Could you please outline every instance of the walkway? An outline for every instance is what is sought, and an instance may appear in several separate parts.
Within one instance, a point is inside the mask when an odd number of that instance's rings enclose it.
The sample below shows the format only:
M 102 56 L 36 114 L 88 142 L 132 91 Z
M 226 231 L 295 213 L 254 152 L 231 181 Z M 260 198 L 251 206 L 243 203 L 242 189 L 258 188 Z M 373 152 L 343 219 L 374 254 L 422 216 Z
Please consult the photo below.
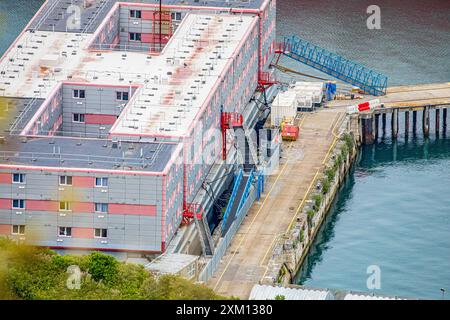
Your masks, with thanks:
M 210 287 L 215 289 L 218 294 L 229 296 L 234 296 L 244 299 L 248 298 L 253 285 L 258 283 L 265 273 L 272 246 L 279 235 L 284 233 L 295 220 L 296 216 L 303 204 L 307 194 L 314 186 L 314 182 L 325 159 L 328 155 L 336 139 L 334 133 L 339 126 L 343 117 L 343 109 L 321 109 L 317 112 L 307 115 L 300 123 L 300 139 L 295 142 L 283 143 L 283 158 L 277 173 L 269 178 L 268 185 L 264 196 L 259 203 L 254 204 L 233 240 L 213 278 L 207 283 Z
M 419 85 L 413 85 L 389 87 L 385 96 L 377 97 L 369 96 L 364 99 L 351 101 L 349 100 L 336 100 L 329 103 L 330 106 L 337 107 L 341 107 L 360 103 L 372 99 L 380 99 L 381 103 L 384 103 L 386 108 L 411 107 L 418 107 L 432 105 L 450 105 L 450 82 L 448 83 L 425 84 Z

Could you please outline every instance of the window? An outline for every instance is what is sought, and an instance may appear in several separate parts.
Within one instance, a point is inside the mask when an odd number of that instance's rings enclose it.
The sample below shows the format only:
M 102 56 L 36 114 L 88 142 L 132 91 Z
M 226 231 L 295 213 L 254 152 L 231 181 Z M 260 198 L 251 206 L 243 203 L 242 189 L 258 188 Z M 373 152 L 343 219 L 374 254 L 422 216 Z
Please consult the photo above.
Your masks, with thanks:
M 97 229 L 96 227 L 94 234 L 95 237 L 98 238 L 106 238 L 107 236 L 107 229 Z
M 129 93 L 127 92 L 116 92 L 116 99 L 122 101 L 128 101 L 129 99 Z
M 95 203 L 95 212 L 103 213 L 107 213 L 108 211 L 108 204 L 106 203 Z
M 130 18 L 135 18 L 140 19 L 142 17 L 141 10 L 130 10 Z
M 74 89 L 73 92 L 73 98 L 81 99 L 85 99 L 85 90 L 81 89 Z
M 59 227 L 58 234 L 60 236 L 67 237 L 71 237 L 71 233 L 72 229 L 71 227 Z
M 181 16 L 181 12 L 172 12 L 171 15 L 172 20 L 176 21 L 180 21 L 182 20 Z
M 59 210 L 62 211 L 71 211 L 71 203 L 67 201 L 60 201 L 59 204 Z
M 107 187 L 108 185 L 108 178 L 102 177 L 104 178 L 96 178 L 95 181 L 95 186 L 98 187 Z
M 71 186 L 72 184 L 72 176 L 60 176 L 59 183 L 59 185 L 67 186 Z
M 85 121 L 85 116 L 84 114 L 74 113 L 73 116 L 73 122 L 80 123 L 84 123 Z
M 25 225 L 13 225 L 12 228 L 12 234 L 15 235 L 24 235 L 25 233 Z
M 138 33 L 130 32 L 129 36 L 129 40 L 132 41 L 141 41 L 141 33 Z
M 12 208 L 15 209 L 25 209 L 25 200 L 21 199 L 13 199 L 12 202 Z
M 15 183 L 25 183 L 25 174 L 18 173 L 14 173 L 13 175 L 13 179 L 12 182 Z

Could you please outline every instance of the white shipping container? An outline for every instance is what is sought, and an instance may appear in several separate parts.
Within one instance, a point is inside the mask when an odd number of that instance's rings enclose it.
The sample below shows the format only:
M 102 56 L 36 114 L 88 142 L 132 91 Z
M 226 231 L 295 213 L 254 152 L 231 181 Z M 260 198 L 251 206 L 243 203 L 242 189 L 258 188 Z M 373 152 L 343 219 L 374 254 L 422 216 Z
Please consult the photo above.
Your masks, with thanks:
M 296 116 L 297 110 L 297 94 L 293 91 L 288 91 L 284 92 L 281 92 L 277 95 L 272 104 L 271 109 L 271 124 L 278 127 L 285 118 L 292 118 Z
M 309 97 L 312 101 L 314 103 L 321 103 L 322 101 L 323 96 L 323 92 L 319 90 L 308 90 L 310 89 L 304 90 L 300 90 L 296 89 L 296 91 L 298 99 L 302 98 L 303 97 Z

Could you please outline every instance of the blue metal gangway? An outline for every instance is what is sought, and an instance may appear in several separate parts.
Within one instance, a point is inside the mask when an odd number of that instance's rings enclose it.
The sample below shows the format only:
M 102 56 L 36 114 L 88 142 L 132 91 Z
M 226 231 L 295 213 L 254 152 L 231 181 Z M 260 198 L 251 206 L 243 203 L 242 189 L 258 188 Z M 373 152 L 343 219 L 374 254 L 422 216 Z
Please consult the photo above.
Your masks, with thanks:
M 237 195 L 238 197 L 242 196 L 238 192 L 241 187 L 241 180 L 242 180 L 244 176 L 243 171 L 241 168 L 238 173 L 235 176 L 233 189 L 225 212 L 223 217 L 222 228 L 222 234 L 225 234 L 230 224 L 231 224 L 228 220 L 231 212 L 232 216 L 234 214 L 236 210 L 233 210 L 233 207 L 237 207 L 239 203 L 240 199 L 236 200 Z M 233 218 L 229 220 L 232 222 Z
M 295 60 L 303 63 L 325 73 L 338 79 L 358 87 L 365 92 L 372 95 L 378 96 L 386 94 L 388 78 L 384 75 L 374 71 L 360 64 L 348 60 L 343 57 L 313 44 L 296 36 L 285 37 L 281 49 L 281 53 Z
M 255 173 L 253 169 L 251 171 L 248 175 L 244 175 L 243 170 L 241 169 L 235 179 L 235 183 L 233 189 L 228 205 L 223 218 L 222 227 L 222 237 L 226 234 L 228 230 L 231 226 L 233 222 L 238 216 L 243 206 L 249 195 L 250 188 L 255 178 Z

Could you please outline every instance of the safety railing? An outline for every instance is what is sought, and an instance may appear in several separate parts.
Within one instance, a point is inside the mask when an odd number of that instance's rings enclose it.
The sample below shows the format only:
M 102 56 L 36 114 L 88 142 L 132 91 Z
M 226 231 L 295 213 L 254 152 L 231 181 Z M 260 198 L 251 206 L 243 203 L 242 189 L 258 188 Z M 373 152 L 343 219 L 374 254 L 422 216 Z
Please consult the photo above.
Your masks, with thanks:
M 295 36 L 285 38 L 282 48 L 283 54 L 293 59 L 303 63 L 327 74 L 348 83 L 357 86 L 367 93 L 377 96 L 386 94 L 388 77 L 372 70 L 360 64 L 348 60 L 343 57 Z
M 214 274 L 220 264 L 221 260 L 234 237 L 255 200 L 258 199 L 259 189 L 259 182 L 256 186 L 252 184 L 249 189 L 248 196 L 243 203 L 242 207 L 237 211 L 236 218 L 229 229 L 224 237 L 220 241 L 215 250 L 215 253 L 202 270 L 199 275 L 198 280 L 206 283 Z M 255 177 L 259 181 L 264 177 L 258 173 Z

